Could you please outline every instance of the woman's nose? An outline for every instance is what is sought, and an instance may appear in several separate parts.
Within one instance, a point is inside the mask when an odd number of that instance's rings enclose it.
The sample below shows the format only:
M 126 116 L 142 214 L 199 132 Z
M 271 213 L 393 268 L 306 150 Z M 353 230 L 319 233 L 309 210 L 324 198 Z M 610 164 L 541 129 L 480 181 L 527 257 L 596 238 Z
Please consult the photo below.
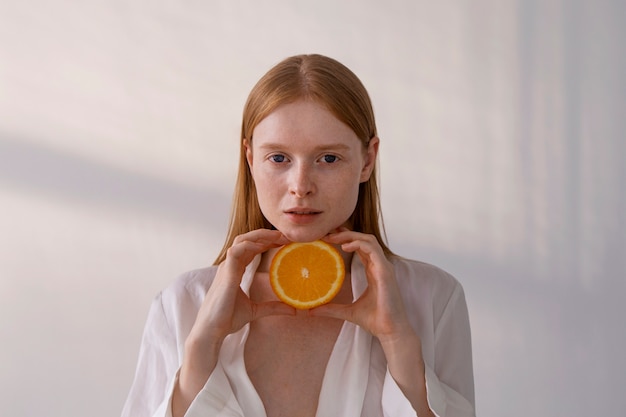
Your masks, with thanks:
M 289 193 L 298 197 L 304 197 L 312 194 L 315 190 L 315 184 L 311 167 L 307 166 L 307 164 L 299 164 L 294 166 L 290 176 Z

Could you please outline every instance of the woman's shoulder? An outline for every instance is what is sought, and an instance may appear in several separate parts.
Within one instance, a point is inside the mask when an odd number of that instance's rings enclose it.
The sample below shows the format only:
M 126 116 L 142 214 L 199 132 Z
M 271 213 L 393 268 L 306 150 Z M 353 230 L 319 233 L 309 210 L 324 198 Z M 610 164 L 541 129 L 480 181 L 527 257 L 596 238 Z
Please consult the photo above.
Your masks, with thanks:
M 432 322 L 437 323 L 447 308 L 465 308 L 465 295 L 461 283 L 451 274 L 439 267 L 428 263 L 399 257 L 395 257 L 392 261 L 394 265 L 396 278 L 406 304 L 407 309 L 412 312 L 419 310 L 417 316 L 432 317 Z
M 217 270 L 217 266 L 211 266 L 188 271 L 181 274 L 171 283 L 161 291 L 160 296 L 165 305 L 185 304 L 198 305 L 202 302 L 215 276 Z
M 404 285 L 424 287 L 428 288 L 430 292 L 435 293 L 451 294 L 456 291 L 462 291 L 462 285 L 453 275 L 441 268 L 432 264 L 425 262 L 406 258 L 399 256 L 395 256 L 390 260 L 394 265 L 396 275 L 399 285 Z
M 443 269 L 435 265 L 423 261 L 415 260 L 396 255 L 391 258 L 391 261 L 394 265 L 397 272 L 427 279 L 437 279 L 452 282 L 458 282 L 456 278 Z

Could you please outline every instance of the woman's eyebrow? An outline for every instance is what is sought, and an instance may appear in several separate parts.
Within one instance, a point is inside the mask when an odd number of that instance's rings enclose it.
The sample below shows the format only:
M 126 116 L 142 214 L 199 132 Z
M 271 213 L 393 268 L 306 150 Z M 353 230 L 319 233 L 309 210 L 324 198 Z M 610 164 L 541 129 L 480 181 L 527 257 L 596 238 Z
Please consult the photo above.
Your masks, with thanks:
M 314 149 L 319 151 L 326 150 L 342 151 L 349 150 L 350 148 L 351 147 L 345 144 L 341 143 L 331 144 L 333 143 L 329 144 L 325 144 L 317 146 Z
M 313 147 L 312 149 L 315 151 L 322 151 L 326 150 L 339 151 L 345 151 L 350 149 L 350 146 L 342 143 L 330 143 L 326 144 L 321 144 Z M 268 143 L 260 144 L 258 149 L 267 150 L 275 150 L 284 149 L 290 146 L 289 144 L 279 143 L 274 143 L 270 142 Z

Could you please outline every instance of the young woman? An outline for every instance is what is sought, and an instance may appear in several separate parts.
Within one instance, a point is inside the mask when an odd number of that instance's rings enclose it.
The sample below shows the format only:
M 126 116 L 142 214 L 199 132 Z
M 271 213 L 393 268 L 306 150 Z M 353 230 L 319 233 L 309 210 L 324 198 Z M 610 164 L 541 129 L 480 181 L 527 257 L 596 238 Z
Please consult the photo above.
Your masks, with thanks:
M 159 416 L 320 416 L 362 417 L 367 416 L 474 416 L 474 393 L 469 320 L 462 287 L 452 276 L 431 265 L 395 256 L 382 239 L 378 191 L 375 168 L 379 145 L 372 107 L 366 90 L 357 77 L 339 62 L 317 54 L 291 57 L 272 68 L 253 88 L 244 109 L 238 178 L 229 233 L 214 266 L 187 273 L 158 295 L 151 307 L 142 342 L 136 376 L 122 415 L 126 417 Z M 332 303 L 308 311 L 296 310 L 278 301 L 269 284 L 268 267 L 277 249 L 291 241 L 312 241 L 320 238 L 336 246 L 343 255 L 347 271 L 343 287 Z

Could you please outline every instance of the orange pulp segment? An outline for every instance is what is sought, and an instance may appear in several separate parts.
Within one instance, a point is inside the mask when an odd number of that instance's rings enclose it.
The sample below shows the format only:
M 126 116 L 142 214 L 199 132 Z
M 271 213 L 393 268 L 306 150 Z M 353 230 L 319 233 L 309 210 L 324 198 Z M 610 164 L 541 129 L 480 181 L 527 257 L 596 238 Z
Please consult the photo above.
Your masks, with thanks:
M 310 309 L 330 302 L 337 294 L 341 288 L 345 275 L 345 268 L 343 260 L 339 252 L 331 245 L 322 241 L 296 242 L 285 245 L 278 251 L 272 260 L 270 268 L 270 282 L 274 292 L 282 302 L 299 309 Z

